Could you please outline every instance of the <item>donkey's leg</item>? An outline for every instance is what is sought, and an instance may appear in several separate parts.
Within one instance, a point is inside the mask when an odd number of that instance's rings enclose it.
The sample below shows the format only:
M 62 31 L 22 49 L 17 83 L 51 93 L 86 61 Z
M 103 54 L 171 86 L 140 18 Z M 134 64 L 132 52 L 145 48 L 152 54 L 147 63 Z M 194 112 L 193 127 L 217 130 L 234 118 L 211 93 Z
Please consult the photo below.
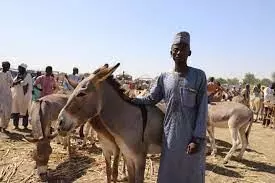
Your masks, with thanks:
M 248 139 L 246 137 L 245 133 L 246 129 L 249 124 L 247 125 L 245 125 L 240 128 L 239 131 L 241 138 L 242 147 L 240 152 L 238 156 L 236 157 L 240 160 L 241 160 L 246 149 L 248 144 Z
M 123 155 L 122 156 L 123 162 L 123 166 L 122 171 L 124 176 L 126 176 L 126 161 Z
M 118 147 L 117 148 L 114 152 L 113 155 L 114 153 L 114 157 L 112 169 L 112 179 L 114 183 L 118 182 L 117 181 L 118 173 L 118 168 L 120 157 L 120 151 Z
M 91 139 L 90 140 L 92 145 L 94 145 L 96 141 L 98 141 L 97 137 L 97 133 L 96 132 L 90 124 L 90 129 Z
M 71 145 L 71 136 L 70 135 L 66 137 L 65 138 L 67 145 L 68 149 L 69 157 L 71 157 L 73 153 Z
M 111 183 L 111 176 L 112 172 L 111 165 L 111 155 L 108 151 L 103 149 L 103 154 L 105 159 L 106 169 L 107 183 Z
M 69 137 L 65 136 L 67 137 L 61 137 L 60 135 L 60 139 L 62 143 L 64 151 L 65 149 L 66 151 L 68 147 L 68 143 L 67 138 Z
M 230 132 L 232 140 L 232 146 L 230 150 L 227 154 L 225 158 L 224 159 L 224 164 L 228 163 L 228 160 L 231 158 L 237 147 L 238 135 L 238 129 L 236 128 L 229 127 Z
M 122 158 L 122 178 L 118 181 L 120 182 L 124 182 L 128 180 L 128 178 L 126 172 L 126 168 L 127 164 L 126 166 L 127 162 L 126 164 L 126 159 L 122 153 L 120 153 L 120 155 Z
M 210 143 L 211 145 L 212 151 L 211 155 L 214 155 L 212 156 L 216 155 L 217 151 L 217 148 L 215 143 L 214 130 L 214 126 L 210 125 L 207 127 L 207 129 L 209 136 Z
M 62 138 L 59 134 L 56 139 L 56 143 L 59 144 L 64 145 L 64 143 Z
M 135 183 L 143 183 L 144 181 L 145 163 L 146 165 L 146 153 L 143 152 L 138 155 L 137 156 L 135 162 Z
M 241 145 L 242 140 L 241 142 L 241 135 L 239 131 L 238 133 L 238 138 L 236 144 L 237 144 L 237 148 L 238 150 L 240 143 Z
M 84 126 L 84 135 L 82 147 L 85 147 L 86 145 L 89 134 L 89 133 L 91 126 L 89 122 L 87 122 Z
M 125 161 L 126 159 L 126 163 L 128 174 L 128 183 L 135 183 L 135 166 L 134 162 L 130 157 L 124 156 Z

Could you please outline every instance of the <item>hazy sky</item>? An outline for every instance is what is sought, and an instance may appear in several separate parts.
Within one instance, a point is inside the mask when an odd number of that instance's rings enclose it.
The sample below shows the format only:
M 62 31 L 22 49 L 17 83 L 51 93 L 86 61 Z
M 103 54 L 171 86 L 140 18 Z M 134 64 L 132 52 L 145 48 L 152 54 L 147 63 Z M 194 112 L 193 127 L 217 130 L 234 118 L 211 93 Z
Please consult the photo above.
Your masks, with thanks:
M 190 31 L 192 55 L 189 59 L 189 65 L 203 69 L 208 76 L 241 77 L 247 72 L 253 72 L 259 77 L 269 77 L 275 69 L 275 1 L 271 0 L 199 0 L 195 1 L 173 0 L 123 0 L 89 0 L 85 1 L 77 0 L 38 0 L 0 0 L 0 60 L 9 59 L 14 67 L 22 62 L 27 63 L 31 69 L 44 69 L 46 65 L 52 65 L 55 70 L 70 72 L 74 66 L 78 66 L 81 72 L 90 72 L 105 63 L 114 63 L 119 61 L 121 65 L 118 73 L 123 70 L 136 76 L 146 75 L 154 76 L 163 71 L 167 71 L 173 69 L 173 63 L 169 54 L 171 42 L 176 32 L 185 30 Z

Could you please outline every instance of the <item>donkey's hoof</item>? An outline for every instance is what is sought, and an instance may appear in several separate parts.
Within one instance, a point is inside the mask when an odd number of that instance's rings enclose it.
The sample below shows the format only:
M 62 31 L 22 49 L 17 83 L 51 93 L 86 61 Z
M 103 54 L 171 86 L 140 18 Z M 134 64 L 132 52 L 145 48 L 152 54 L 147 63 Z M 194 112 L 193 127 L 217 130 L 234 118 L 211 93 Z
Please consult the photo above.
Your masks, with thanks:
M 126 176 L 122 178 L 117 180 L 117 182 L 124 182 L 128 181 L 128 176 Z

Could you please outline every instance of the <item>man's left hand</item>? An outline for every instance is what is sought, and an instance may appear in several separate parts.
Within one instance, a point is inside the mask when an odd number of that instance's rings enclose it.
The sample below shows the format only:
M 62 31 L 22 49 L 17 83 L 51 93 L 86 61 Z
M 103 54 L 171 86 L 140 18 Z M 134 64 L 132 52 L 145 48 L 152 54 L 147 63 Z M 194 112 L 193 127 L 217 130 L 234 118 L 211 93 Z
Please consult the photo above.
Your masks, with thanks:
M 187 154 L 193 154 L 197 152 L 198 151 L 198 147 L 199 145 L 193 142 L 192 143 L 191 141 L 187 147 Z

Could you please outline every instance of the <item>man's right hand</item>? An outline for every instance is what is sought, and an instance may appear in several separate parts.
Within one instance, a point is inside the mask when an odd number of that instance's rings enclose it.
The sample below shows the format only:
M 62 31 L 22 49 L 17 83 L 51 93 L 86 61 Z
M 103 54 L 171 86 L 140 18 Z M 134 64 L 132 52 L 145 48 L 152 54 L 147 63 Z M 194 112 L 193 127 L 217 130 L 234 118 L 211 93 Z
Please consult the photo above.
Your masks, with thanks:
M 13 82 L 13 86 L 18 85 L 21 81 L 20 79 L 19 81 L 15 81 Z

